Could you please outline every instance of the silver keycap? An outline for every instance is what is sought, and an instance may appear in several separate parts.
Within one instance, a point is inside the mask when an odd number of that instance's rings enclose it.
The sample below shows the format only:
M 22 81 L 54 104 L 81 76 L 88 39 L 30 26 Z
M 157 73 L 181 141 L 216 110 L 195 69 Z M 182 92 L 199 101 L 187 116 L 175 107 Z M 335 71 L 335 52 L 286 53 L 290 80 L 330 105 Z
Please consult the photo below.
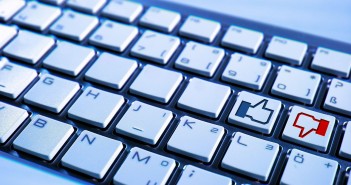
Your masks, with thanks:
M 221 166 L 226 169 L 239 173 L 261 181 L 267 181 L 270 175 L 279 152 L 279 145 L 275 143 L 263 140 L 243 133 L 237 132 L 233 138 L 229 147 L 222 161 Z M 257 155 L 254 154 L 259 154 L 259 158 Z
M 220 23 L 210 20 L 194 16 L 189 16 L 183 24 L 179 31 L 180 35 L 181 35 L 192 38 L 196 40 L 202 41 L 204 42 L 211 43 L 215 38 L 219 32 L 221 27 Z
M 125 0 L 111 0 L 105 7 L 102 11 L 102 14 L 107 17 L 120 21 L 131 23 L 137 18 L 142 11 L 143 10 L 143 6 L 139 3 Z
M 37 74 L 37 72 L 33 69 L 32 69 L 25 67 L 9 62 L 7 58 L 2 57 L 2 59 L 0 56 L 0 95 L 2 95 L 12 99 L 16 99 L 31 82 L 36 78 Z
M 314 69 L 327 73 L 332 74 L 343 77 L 349 77 L 351 69 L 351 54 L 348 54 L 329 49 L 325 48 L 319 47 L 316 52 L 311 65 L 312 69 Z
M 270 58 L 284 62 L 297 65 L 301 65 L 307 50 L 307 44 L 301 42 L 288 39 L 280 37 L 274 36 L 269 44 L 265 54 L 266 57 Z
M 19 31 L 18 35 L 5 47 L 3 51 L 6 56 L 12 57 L 17 59 L 28 63 L 33 64 L 37 63 L 42 56 L 47 53 L 50 48 L 55 44 L 55 40 L 53 38 L 46 36 L 27 31 Z
M 39 115 L 37 115 L 32 118 L 32 120 L 20 134 L 13 143 L 14 148 L 21 151 L 25 152 L 45 160 L 52 160 L 55 156 L 72 134 L 75 131 L 71 125 L 61 122 L 55 120 L 50 118 Z
M 59 17 L 61 13 L 61 9 L 50 5 L 46 5 L 38 2 L 33 1 L 29 1 L 24 9 L 22 9 L 19 13 L 14 16 L 13 21 L 17 24 L 29 27 L 36 30 L 42 31 L 46 29 L 49 25 Z
M 104 5 L 106 2 L 106 0 L 68 0 L 66 4 L 70 7 L 77 10 L 88 13 L 94 14 L 98 12 Z
M 0 0 L 0 20 L 3 21 L 7 21 L 17 12 L 24 6 L 26 2 L 23 0 Z
M 155 145 L 158 141 L 165 130 L 169 124 L 173 117 L 172 112 L 167 110 L 161 109 L 138 101 L 134 101 L 128 110 L 124 115 L 117 125 L 115 130 L 118 133 L 140 140 L 149 144 Z
M 181 108 L 207 116 L 213 118 L 217 118 L 219 115 L 231 93 L 231 89 L 227 86 L 217 84 L 200 79 L 196 78 L 191 78 L 187 87 L 181 96 L 177 104 Z
M 95 52 L 93 49 L 74 44 L 69 42 L 63 41 L 57 43 L 57 47 L 44 59 L 43 63 L 45 67 L 73 76 L 77 76 L 88 63 L 90 61 L 91 61 L 95 54 Z
M 336 121 L 335 117 L 306 109 L 298 106 L 293 106 L 288 120 L 283 131 L 282 138 L 289 141 L 324 152 L 327 151 L 329 144 L 334 128 L 335 123 Z
M 182 174 L 178 182 L 177 181 L 177 185 L 190 185 L 194 184 L 203 185 L 215 185 L 213 184 L 220 185 L 232 185 L 232 182 L 230 178 L 220 175 L 214 173 L 194 166 L 192 165 L 186 165 L 183 170 Z
M 102 25 L 90 36 L 89 41 L 91 44 L 102 47 L 119 52 L 123 52 L 132 41 L 137 36 L 138 32 L 138 28 L 131 26 L 107 20 L 105 21 L 104 21 Z
M 108 53 L 102 53 L 85 75 L 85 78 L 90 81 L 98 83 L 115 89 L 121 89 L 136 69 L 138 67 L 138 63 L 134 60 L 122 57 Z
M 88 15 L 76 12 L 70 10 L 66 10 L 63 14 L 50 28 L 50 32 L 51 32 L 59 36 L 66 37 L 73 40 L 78 41 L 82 41 L 98 24 L 99 23 L 98 18 Z M 80 26 L 75 26 L 78 25 Z
M 67 0 L 39 0 L 42 2 L 56 5 L 61 5 L 62 3 L 66 1 Z
M 175 63 L 175 66 L 180 69 L 181 69 L 202 75 L 208 77 L 212 77 L 217 69 L 223 58 L 226 52 L 222 49 L 190 41 L 186 45 L 182 52 L 177 59 Z
M 229 62 L 222 75 L 222 80 L 239 85 L 258 90 L 262 89 L 263 85 L 265 82 L 270 70 L 272 66 L 271 62 L 267 60 L 260 59 L 237 53 L 232 54 Z
M 346 126 L 346 127 L 343 138 L 340 148 L 339 153 L 339 155 L 346 158 L 351 159 L 351 146 L 350 148 L 351 144 L 351 121 L 349 121 Z
M 312 104 L 319 88 L 319 85 L 321 81 L 321 75 L 316 73 L 306 71 L 283 65 L 278 73 L 278 75 L 274 83 L 271 91 L 273 94 L 307 104 Z
M 285 185 L 309 185 L 313 184 L 326 185 L 333 185 L 337 174 L 338 168 L 338 164 L 336 161 L 311 154 L 297 149 L 292 149 L 288 161 L 282 176 L 280 184 Z
M 263 33 L 245 28 L 231 25 L 228 29 L 221 42 L 222 45 L 226 47 L 249 53 L 256 53 L 262 42 L 263 38 Z
M 176 12 L 171 11 L 155 7 L 150 7 L 140 19 L 140 24 L 147 27 L 157 30 L 169 33 L 170 32 L 172 31 L 179 22 L 181 18 L 180 14 Z
M 0 142 L 1 144 L 6 142 L 15 131 L 23 122 L 29 115 L 27 111 L 21 108 L 18 108 L 14 106 L 1 102 L 0 103 L 0 121 L 1 125 L 0 130 Z
M 228 121 L 229 123 L 245 127 L 265 134 L 270 134 L 278 118 L 282 105 L 280 101 L 264 97 L 251 93 L 244 91 L 240 92 L 235 104 L 229 115 Z
M 350 95 L 351 89 L 351 83 L 334 78 L 334 79 L 331 80 L 331 82 L 329 86 L 329 90 L 323 106 L 327 109 L 330 110 L 340 113 L 345 114 L 350 116 L 351 114 L 351 99 Z
M 123 144 L 119 141 L 102 136 L 89 131 L 84 130 L 65 154 L 62 159 L 62 165 L 68 168 L 75 170 L 93 177 L 98 179 L 102 179 L 105 175 L 117 157 L 121 152 L 123 148 Z
M 183 77 L 181 73 L 176 72 L 167 70 L 157 67 L 150 65 L 146 65 L 130 87 L 130 92 L 162 103 L 167 103 L 175 92 L 182 81 Z
M 39 81 L 25 94 L 24 98 L 24 102 L 47 110 L 51 112 L 58 113 L 60 112 L 78 91 L 80 87 L 78 83 L 48 74 L 42 74 Z
M 76 119 L 101 128 L 105 128 L 111 121 L 114 116 L 121 107 L 125 101 L 123 96 L 111 93 L 91 87 L 88 87 L 80 97 L 76 100 L 72 106 L 68 111 L 68 116 L 71 118 Z
M 4 47 L 17 33 L 17 29 L 14 27 L 9 26 L 0 24 L 0 49 Z M 0 3 L 1 5 L 1 0 Z
M 161 185 L 165 185 L 172 173 L 176 166 L 176 162 L 172 159 L 150 152 L 140 148 L 134 147 L 130 151 L 127 157 L 122 165 L 118 170 L 116 174 L 113 179 L 114 184 L 144 184 L 155 185 L 153 184 Z M 130 175 L 132 171 L 134 175 Z
M 181 118 L 181 119 L 176 129 L 167 144 L 167 149 L 174 152 L 196 159 L 203 162 L 210 162 L 225 132 L 224 127 L 216 125 L 186 116 Z
M 162 64 L 166 64 L 180 44 L 180 39 L 176 37 L 159 33 L 147 30 L 143 34 L 136 44 L 132 47 L 131 54 L 137 57 L 153 61 L 154 62 Z

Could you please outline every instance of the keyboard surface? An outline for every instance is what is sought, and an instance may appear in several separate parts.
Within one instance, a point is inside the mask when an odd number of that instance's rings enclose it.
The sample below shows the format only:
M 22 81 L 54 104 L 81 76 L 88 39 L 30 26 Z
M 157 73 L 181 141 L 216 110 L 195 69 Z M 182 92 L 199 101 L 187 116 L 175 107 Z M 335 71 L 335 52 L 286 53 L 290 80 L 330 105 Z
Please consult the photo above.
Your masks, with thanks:
M 308 185 L 351 184 L 349 176 L 351 164 L 351 46 L 341 43 L 253 22 L 160 1 L 86 0 L 42 0 L 38 1 L 10 0 L 0 0 L 0 167 L 0 179 L 4 179 L 5 184 L 20 184 L 25 182 L 10 175 L 16 173 L 22 177 L 32 174 L 34 184 L 110 184 L 151 185 L 174 184 L 186 185 L 195 184 L 221 185 L 248 184 L 285 184 Z

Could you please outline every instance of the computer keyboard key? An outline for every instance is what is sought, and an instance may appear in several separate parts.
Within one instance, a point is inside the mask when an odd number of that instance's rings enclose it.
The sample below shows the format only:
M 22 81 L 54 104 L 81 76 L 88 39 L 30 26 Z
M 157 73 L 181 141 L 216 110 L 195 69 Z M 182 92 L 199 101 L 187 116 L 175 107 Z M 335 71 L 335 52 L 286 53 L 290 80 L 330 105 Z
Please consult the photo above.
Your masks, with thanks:
M 282 104 L 280 101 L 268 98 L 251 93 L 244 91 L 240 92 L 235 104 L 229 115 L 228 120 L 229 123 L 237 125 L 244 127 L 266 134 L 270 134 L 278 118 Z
M 327 109 L 330 110 L 347 115 L 351 116 L 351 99 L 350 95 L 351 89 L 351 83 L 334 78 L 335 79 L 332 79 L 330 84 L 329 86 L 329 90 L 323 106 Z
M 231 25 L 228 29 L 221 42 L 221 45 L 227 47 L 237 50 L 249 53 L 255 54 L 260 46 L 263 40 L 264 36 L 262 32 L 260 32 L 241 27 Z
M 169 33 L 170 32 L 172 31 L 179 22 L 181 18 L 181 16 L 179 13 L 159 8 L 155 7 L 150 7 L 144 14 L 140 19 L 139 24 L 157 30 Z
M 115 94 L 105 91 L 91 87 L 87 87 L 84 91 L 80 96 L 68 110 L 68 117 L 102 128 L 106 128 L 109 123 L 110 123 L 112 119 L 124 103 L 125 101 L 123 96 Z
M 123 149 L 123 145 L 120 141 L 108 138 L 92 132 L 84 130 L 80 134 L 73 144 L 65 154 L 63 157 L 61 162 L 63 166 L 85 174 L 98 179 L 102 179 L 105 175 L 111 166 Z
M 232 181 L 230 178 L 199 168 L 192 165 L 186 165 L 183 170 L 180 178 L 178 182 L 177 181 L 177 185 L 196 185 L 194 184 L 203 185 L 215 185 L 213 184 L 220 185 L 232 185 Z
M 55 5 L 59 5 L 63 4 L 63 2 L 67 1 L 65 0 L 39 0 L 42 2 L 51 4 Z
M 14 63 L 9 62 L 7 58 L 2 57 L 2 59 L 0 56 L 0 95 L 13 99 L 16 99 L 24 90 L 37 76 L 37 72 L 33 69 L 32 69 L 18 65 Z
M 116 174 L 113 178 L 114 184 L 138 184 L 159 185 L 165 185 L 167 182 L 173 171 L 176 167 L 176 163 L 173 159 L 156 154 L 137 147 L 133 147 L 130 151 L 127 157 L 122 165 L 118 170 Z M 133 173 L 133 175 L 130 174 Z
M 258 180 L 266 182 L 269 178 L 273 168 L 280 149 L 280 147 L 278 144 L 271 142 L 238 132 L 237 132 L 233 138 L 229 147 L 222 161 L 221 166 L 226 169 L 245 175 Z
M 17 33 L 17 29 L 14 27 L 9 26 L 1 24 L 0 25 L 0 49 L 4 47 L 11 39 L 15 37 Z M 1 5 L 1 0 L 0 3 Z
M 339 154 L 341 156 L 348 159 L 351 159 L 351 121 L 350 121 L 348 122 L 347 123 L 346 128 L 344 134 L 342 142 L 340 147 Z
M 295 143 L 324 152 L 326 152 L 333 132 L 336 120 L 334 116 L 327 115 L 297 106 L 293 106 L 290 113 L 289 118 L 286 124 L 282 135 L 282 139 Z
M 221 28 L 221 27 L 220 23 L 210 20 L 194 16 L 189 16 L 183 24 L 180 29 L 179 32 L 180 35 L 184 36 L 200 41 L 208 43 L 211 43 L 215 38 L 219 32 Z
M 223 108 L 229 97 L 231 93 L 230 87 L 203 80 L 198 78 L 191 78 L 187 87 L 181 96 L 177 104 L 177 106 L 183 109 L 203 115 L 212 118 L 217 118 Z
M 13 21 L 15 23 L 24 26 L 29 27 L 36 30 L 41 31 L 45 30 L 49 25 L 59 17 L 61 13 L 61 9 L 57 7 L 52 6 L 33 1 L 28 1 L 26 6 L 19 13 L 14 16 Z
M 55 43 L 54 39 L 48 36 L 40 35 L 32 32 L 26 31 L 22 30 L 24 31 L 19 31 L 18 35 L 3 49 L 4 54 L 7 56 L 32 64 L 34 64 L 38 62 L 40 58 L 41 58 L 53 47 Z
M 102 11 L 102 15 L 116 20 L 128 23 L 131 23 L 139 16 L 143 9 L 143 6 L 139 3 L 130 1 L 122 0 L 111 0 L 105 7 Z
M 238 53 L 232 54 L 229 62 L 222 75 L 222 80 L 235 84 L 247 87 L 253 89 L 257 90 L 261 90 L 272 67 L 271 61 L 256 58 L 245 55 Z
M 285 185 L 309 185 L 313 184 L 326 185 L 333 185 L 336 177 L 339 165 L 336 161 L 318 156 L 296 149 L 292 149 L 287 163 L 282 176 L 280 184 Z
M 79 91 L 80 87 L 78 83 L 48 74 L 42 74 L 39 81 L 25 94 L 24 98 L 24 102 L 41 108 L 54 113 L 58 113 L 62 111 L 62 110 L 78 91 Z
M 3 21 L 7 21 L 15 14 L 24 6 L 25 6 L 26 2 L 23 0 L 0 0 L 0 20 Z
M 276 95 L 306 104 L 312 104 L 319 88 L 321 80 L 321 75 L 319 74 L 306 71 L 283 65 L 279 71 L 276 79 L 271 90 L 272 93 Z
M 307 44 L 302 42 L 292 40 L 280 37 L 274 36 L 271 40 L 266 51 L 265 56 L 269 58 L 296 65 L 301 65 L 302 63 L 307 50 Z
M 89 41 L 92 45 L 100 46 L 101 47 L 119 52 L 123 52 L 127 47 L 134 39 L 138 34 L 138 28 L 132 26 L 119 23 L 107 20 L 105 20 L 99 28 L 90 36 Z
M 164 69 L 150 65 L 146 65 L 130 87 L 130 92 L 137 95 L 154 100 L 155 101 L 163 103 L 168 103 L 180 84 L 182 82 L 183 78 L 182 74 L 177 72 Z
M 25 152 L 48 161 L 52 160 L 74 132 L 74 128 L 70 125 L 62 122 L 57 121 L 53 119 L 39 115 L 34 116 L 30 119 L 32 120 L 20 134 L 13 143 L 14 148 L 21 151 Z
M 0 100 L 0 121 L 1 125 L 0 130 L 0 143 L 2 144 L 6 142 L 15 131 L 25 120 L 29 115 L 27 111 L 21 108 L 16 107 L 2 102 Z
M 174 152 L 181 154 L 185 156 L 190 157 L 203 162 L 210 162 L 219 144 L 225 133 L 225 129 L 221 126 L 216 125 L 187 116 L 183 116 L 180 121 L 176 129 L 167 144 L 167 149 Z
M 68 42 L 64 41 L 57 43 L 57 47 L 44 59 L 43 64 L 46 67 L 65 74 L 73 76 L 77 76 L 88 63 L 95 56 L 95 52 L 93 49 L 82 46 Z
M 75 9 L 84 12 L 92 14 L 96 14 L 104 5 L 106 2 L 106 0 L 67 0 L 67 6 L 72 7 L 70 8 Z
M 115 129 L 117 133 L 128 136 L 152 145 L 156 144 L 165 130 L 168 126 L 173 117 L 172 112 L 167 110 L 156 107 L 138 101 L 134 101 L 131 105 L 120 121 L 118 123 Z
M 174 53 L 180 44 L 180 39 L 176 37 L 159 33 L 153 31 L 147 30 L 146 30 L 141 37 L 133 47 L 131 50 L 131 54 L 134 56 L 138 57 L 158 63 L 162 64 L 166 64 L 171 57 Z
M 137 61 L 108 53 L 102 53 L 99 57 L 86 73 L 85 78 L 90 81 L 98 83 L 115 89 L 121 89 L 133 73 L 137 69 L 138 65 Z
M 212 77 L 222 60 L 226 52 L 222 49 L 198 43 L 191 41 L 189 41 L 186 45 L 182 52 L 178 57 L 175 63 L 175 65 L 177 68 L 192 72 L 198 74 L 208 77 Z
M 76 12 L 70 10 L 66 10 L 63 14 L 50 28 L 50 32 L 56 35 L 68 38 L 77 41 L 81 41 L 98 25 L 99 21 L 97 17 L 92 16 Z M 80 26 L 75 26 L 78 25 Z
M 351 68 L 351 54 L 344 53 L 329 49 L 325 48 L 319 47 L 316 52 L 311 65 L 312 69 L 313 69 L 338 76 L 347 78 L 350 74 Z

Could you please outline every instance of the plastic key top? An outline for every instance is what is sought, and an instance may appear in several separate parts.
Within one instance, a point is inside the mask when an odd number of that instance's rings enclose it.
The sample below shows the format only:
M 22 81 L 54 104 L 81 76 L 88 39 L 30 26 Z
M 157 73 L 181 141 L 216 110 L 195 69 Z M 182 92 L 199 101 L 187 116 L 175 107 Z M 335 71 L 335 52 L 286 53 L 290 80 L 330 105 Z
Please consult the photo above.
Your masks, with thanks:
M 89 131 L 83 130 L 73 144 L 65 154 L 62 159 L 62 165 L 68 168 L 75 170 L 93 177 L 98 179 L 102 179 L 105 175 L 111 166 L 123 149 L 123 145 L 120 141 L 108 138 L 94 133 Z
M 331 82 L 327 96 L 324 103 L 324 108 L 340 113 L 351 116 L 351 99 L 350 95 L 351 89 L 351 83 L 334 78 Z
M 36 64 L 39 60 L 41 58 L 52 48 L 55 43 L 55 41 L 53 38 L 46 36 L 27 31 L 19 31 L 18 35 L 5 47 L 3 51 L 5 55 L 31 64 Z
M 103 15 L 112 19 L 129 23 L 132 23 L 139 15 L 142 11 L 143 10 L 143 6 L 139 3 L 130 1 L 122 0 L 111 0 L 105 7 L 102 11 Z
M 25 94 L 24 98 L 24 102 L 47 110 L 54 113 L 58 113 L 62 111 L 62 110 L 78 91 L 81 88 L 77 82 L 70 81 L 62 78 L 47 74 L 43 74 L 38 82 Z
M 224 135 L 225 131 L 223 127 L 206 122 L 186 116 L 181 118 L 181 119 L 176 129 L 167 144 L 167 149 L 174 152 L 196 159 L 203 162 L 210 162 L 215 152 L 218 147 L 221 140 Z M 205 146 L 202 142 L 206 141 Z
M 0 121 L 1 125 L 0 130 L 0 142 L 1 144 L 6 142 L 15 131 L 23 122 L 29 115 L 27 111 L 23 109 L 7 104 L 0 102 Z
M 290 153 L 289 158 L 282 176 L 280 184 L 285 185 L 309 185 L 313 184 L 326 185 L 333 185 L 336 177 L 339 165 L 336 161 L 325 158 L 318 156 L 302 151 L 296 149 L 292 149 Z
M 66 37 L 73 40 L 77 41 L 81 41 L 97 26 L 99 22 L 97 17 L 92 16 L 76 12 L 70 10 L 66 10 L 63 14 L 50 28 L 50 32 L 51 32 L 59 36 Z M 80 26 L 75 26 L 75 25 L 79 25 Z
M 74 130 L 72 126 L 68 124 L 54 120 L 50 118 L 39 115 L 37 115 L 32 118 L 32 120 L 20 134 L 13 143 L 14 148 L 33 155 L 46 160 L 52 160 L 68 139 L 72 134 Z
M 351 121 L 349 121 L 346 126 L 345 133 L 343 137 L 343 139 L 340 147 L 339 154 L 339 155 L 348 159 L 351 159 L 351 146 L 350 148 L 351 144 Z
M 146 12 L 140 19 L 140 24 L 147 27 L 157 30 L 169 33 L 170 32 L 172 31 L 179 22 L 181 18 L 180 14 L 176 12 L 171 11 L 155 7 L 150 7 Z
M 226 169 L 242 174 L 261 181 L 266 181 L 268 180 L 272 170 L 279 151 L 279 145 L 275 143 L 267 141 L 257 138 L 238 132 L 237 132 L 232 140 L 230 145 L 222 161 L 221 166 Z M 255 154 L 259 154 L 258 158 Z
M 0 20 L 5 21 L 7 21 L 17 12 L 24 6 L 26 2 L 23 0 L 0 0 Z
M 106 2 L 106 0 L 68 0 L 66 4 L 70 7 L 77 10 L 88 13 L 94 14 L 98 12 L 104 5 Z
M 5 25 L 0 24 L 0 49 L 4 47 L 17 33 L 17 29 L 14 27 L 12 27 Z
M 116 174 L 113 179 L 114 184 L 144 184 L 155 185 L 153 184 L 161 185 L 165 185 L 172 173 L 176 166 L 176 162 L 173 159 L 166 157 L 144 150 L 140 148 L 134 147 L 130 151 L 127 157 L 120 168 L 118 170 Z M 133 171 L 133 175 L 129 174 Z
M 44 30 L 54 21 L 60 16 L 61 12 L 60 8 L 49 5 L 47 5 L 37 2 L 33 1 L 29 1 L 24 9 L 21 10 L 18 14 L 14 16 L 13 21 L 18 24 L 32 28 L 36 30 L 42 31 Z
M 121 107 L 125 101 L 123 96 L 104 91 L 92 87 L 88 87 L 80 97 L 73 104 L 68 111 L 68 116 L 71 118 L 76 119 L 101 128 L 105 128 L 111 121 L 114 116 Z
M 216 184 L 217 185 L 232 185 L 232 182 L 230 178 L 220 175 L 214 173 L 209 171 L 204 170 L 200 168 L 190 165 L 186 165 L 183 170 L 182 174 L 178 182 L 177 181 L 177 185 L 196 185 L 194 184 L 203 185 L 212 185 Z
M 9 62 L 7 58 L 3 57 L 1 58 L 0 56 L 0 95 L 2 95 L 12 99 L 16 99 L 24 90 L 37 76 L 37 72 L 33 69 L 32 69 L 18 65 L 14 63 Z
M 67 0 L 39 0 L 42 2 L 51 4 L 56 5 L 61 5 L 62 3 L 66 1 Z

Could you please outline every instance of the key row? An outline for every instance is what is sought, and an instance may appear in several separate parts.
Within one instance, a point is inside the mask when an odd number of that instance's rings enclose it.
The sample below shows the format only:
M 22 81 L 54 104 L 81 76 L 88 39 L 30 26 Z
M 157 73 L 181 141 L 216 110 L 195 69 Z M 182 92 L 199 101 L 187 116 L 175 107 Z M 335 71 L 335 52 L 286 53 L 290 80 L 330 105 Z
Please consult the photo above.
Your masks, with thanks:
M 264 182 L 268 181 L 276 162 L 280 149 L 278 144 L 270 142 L 238 132 L 237 131 L 232 139 L 230 144 L 222 160 L 221 165 L 224 169 L 250 177 Z M 64 167 L 86 174 L 94 178 L 102 179 L 125 147 L 121 142 L 94 133 L 89 131 L 82 131 L 78 137 L 63 156 L 61 162 Z M 67 141 L 75 132 L 73 126 L 40 115 L 36 115 L 31 118 L 31 121 L 13 142 L 14 149 L 21 151 L 49 161 L 52 160 Z M 212 155 L 217 149 L 208 146 L 218 143 L 223 135 L 223 128 L 221 127 L 185 116 L 181 118 L 181 122 L 166 146 L 168 150 L 202 161 L 208 161 L 202 156 Z M 127 184 L 154 182 L 161 184 L 165 184 L 177 166 L 175 160 L 155 154 L 139 148 L 132 148 L 129 152 L 129 154 L 119 169 L 114 177 L 114 182 Z M 338 163 L 335 161 L 316 156 L 299 150 L 293 149 L 290 154 L 289 159 L 282 176 L 281 183 L 286 184 L 303 184 L 318 179 L 322 182 L 328 184 L 333 184 L 338 168 Z M 202 182 L 209 177 L 209 183 L 216 179 L 225 184 L 231 184 L 231 179 L 208 172 L 193 166 L 186 166 L 179 181 L 184 183 L 189 182 Z M 2 111 L 0 108 L 0 115 L 6 110 L 8 114 L 26 119 L 27 115 L 20 115 L 28 113 L 22 109 L 18 108 L 2 103 Z M 299 178 L 300 182 L 295 182 L 293 179 L 308 171 L 314 171 L 309 177 Z M 4 126 L 11 126 L 11 118 L 21 125 L 21 120 L 9 117 Z M 140 178 L 132 178 L 124 173 L 134 171 Z M 148 127 L 138 128 L 139 132 L 147 131 Z M 138 111 L 148 108 L 143 105 L 139 105 Z M 130 117 L 123 121 L 136 121 Z M 206 146 L 200 143 L 206 138 Z M 96 160 L 100 161 L 98 165 L 91 162 Z M 257 158 L 255 154 L 259 153 L 261 157 Z M 15 130 L 14 125 L 10 129 Z M 350 131 L 351 126 L 346 129 Z M 194 139 L 194 135 L 199 136 Z M 31 137 L 35 135 L 38 137 Z M 192 169 L 190 172 L 188 168 Z

